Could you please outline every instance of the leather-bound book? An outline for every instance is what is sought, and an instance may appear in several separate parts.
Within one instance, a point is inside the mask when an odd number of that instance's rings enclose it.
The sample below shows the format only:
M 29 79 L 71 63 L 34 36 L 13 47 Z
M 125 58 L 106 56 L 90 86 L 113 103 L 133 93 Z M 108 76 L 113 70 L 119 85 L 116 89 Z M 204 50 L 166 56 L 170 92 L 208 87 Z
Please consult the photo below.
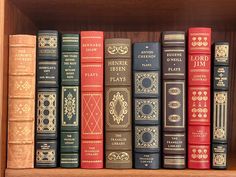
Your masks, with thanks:
M 35 167 L 57 167 L 58 161 L 58 157 L 57 139 L 58 141 L 59 112 L 58 112 L 60 104 L 59 103 L 59 65 L 59 32 L 52 30 L 42 30 L 38 31 L 37 40 L 37 93 L 36 95 L 37 99 L 36 104 L 37 108 L 36 115 L 36 142 Z
M 131 57 L 131 40 L 129 39 L 117 38 L 105 39 L 105 103 L 106 107 L 105 118 L 106 129 L 105 134 L 106 139 L 105 142 L 105 162 L 106 168 L 132 168 L 132 136 L 131 129 L 132 125 L 131 108 Z
M 81 34 L 81 168 L 103 168 L 104 157 L 103 148 L 104 141 L 103 136 L 104 127 L 103 122 L 104 122 L 103 105 L 103 101 L 104 73 L 104 36 L 103 32 L 97 31 L 82 31 Z
M 80 80 L 79 76 L 80 74 L 80 70 L 79 66 L 80 62 L 79 57 L 79 34 L 62 34 L 61 55 L 61 122 L 60 131 L 61 129 L 60 146 L 60 167 L 75 168 L 79 166 L 79 138 L 80 140 L 79 131 L 79 108 L 80 102 L 79 98 L 80 92 L 79 88 Z
M 35 91 L 36 69 L 36 36 L 30 35 L 9 35 L 9 70 L 8 74 L 9 78 L 8 97 L 8 139 L 7 168 L 34 168 L 34 148 L 35 110 Z
M 211 28 L 190 28 L 188 31 L 188 168 L 195 169 L 210 169 L 210 115 L 211 111 L 210 107 L 211 97 L 210 89 L 211 83 Z
M 166 168 L 181 169 L 186 168 L 186 91 L 185 87 L 186 83 L 186 39 L 185 32 L 181 31 L 166 31 L 162 33 L 162 54 L 163 82 L 163 90 L 162 94 L 163 98 L 163 139 L 163 167 Z
M 161 82 L 160 78 L 161 70 L 160 72 L 161 64 L 161 52 L 160 43 L 156 42 L 150 42 L 146 43 L 134 43 L 133 48 L 133 89 L 134 87 L 133 95 L 134 129 L 133 143 L 134 151 L 134 167 L 140 169 L 157 169 L 161 167 L 160 158 L 160 112 L 161 103 L 160 99 L 161 93 Z
M 212 114 L 213 119 L 212 138 L 212 168 L 217 169 L 227 169 L 227 137 L 228 129 L 227 125 L 228 121 L 228 110 L 229 104 L 228 106 L 229 90 L 229 42 L 216 42 L 214 46 L 214 60 L 213 89 L 213 96 L 212 94 L 213 100 L 212 110 L 213 116 Z

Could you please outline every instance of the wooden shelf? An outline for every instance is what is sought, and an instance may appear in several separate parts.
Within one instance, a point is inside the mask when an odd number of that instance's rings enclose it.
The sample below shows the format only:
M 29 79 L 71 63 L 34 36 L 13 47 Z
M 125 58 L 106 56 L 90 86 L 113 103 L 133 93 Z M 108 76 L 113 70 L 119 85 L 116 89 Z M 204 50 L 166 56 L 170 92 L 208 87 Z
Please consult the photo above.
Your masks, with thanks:
M 64 176 L 71 177 L 112 177 L 149 177 L 153 176 L 158 177 L 210 177 L 235 177 L 236 175 L 236 158 L 232 158 L 232 156 L 228 156 L 230 157 L 229 162 L 229 166 L 227 170 L 191 170 L 187 169 L 183 170 L 169 170 L 165 169 L 155 170 L 145 170 L 127 169 L 129 170 L 123 169 L 114 170 L 112 169 L 69 169 L 61 168 L 41 169 L 6 169 L 5 174 L 6 177 L 66 177 Z
M 97 177 L 149 177 L 153 176 L 158 177 L 213 177 L 235 177 L 236 175 L 236 171 L 230 170 L 218 171 L 220 170 L 137 170 L 133 169 L 129 170 L 118 170 L 102 169 L 98 170 L 76 169 L 62 169 L 58 168 L 60 169 L 37 169 L 17 170 L 13 170 L 7 169 L 6 172 L 6 177 L 66 177 L 64 176 L 71 177 L 92 177 L 90 176 Z
M 151 170 L 121 169 L 85 169 L 69 169 L 61 168 L 41 169 L 6 169 L 5 174 L 7 175 L 4 177 L 66 177 L 64 176 L 71 177 L 155 177 L 210 177 L 236 177 L 236 156 L 230 155 L 229 156 L 229 165 L 227 170 L 192 170 L 188 169 L 182 170 L 171 170 L 165 169 L 155 170 Z
M 228 170 L 201 170 L 203 171 L 195 170 L 108 170 L 104 169 L 98 170 L 74 169 L 63 169 L 59 168 L 53 169 L 25 169 L 21 170 L 11 169 L 6 169 L 7 139 L 7 117 L 8 63 L 8 35 L 21 33 L 26 34 L 35 34 L 38 29 L 56 29 L 65 32 L 77 32 L 81 30 L 101 30 L 105 31 L 105 38 L 116 37 L 125 37 L 130 38 L 133 42 L 156 41 L 160 41 L 160 31 L 167 30 L 186 30 L 191 26 L 208 26 L 213 28 L 213 41 L 229 41 L 230 45 L 230 93 L 229 116 L 229 129 L 228 134 L 229 146 L 228 150 L 230 154 L 236 154 L 236 120 L 234 117 L 236 114 L 236 28 L 236 0 L 143 0 L 44 0 L 0 0 L 0 140 L 1 144 L 0 149 L 0 177 L 40 177 L 60 177 L 64 176 L 73 177 L 116 177 L 120 176 L 129 177 L 149 177 L 153 176 L 168 177 L 188 176 L 191 177 L 200 177 L 204 176 L 209 177 L 227 177 L 236 176 L 236 158 L 230 157 Z
M 80 29 L 101 29 L 101 24 L 103 30 L 140 30 L 166 30 L 181 29 L 184 25 L 185 27 L 198 25 L 199 26 L 210 26 L 215 29 L 226 30 L 236 30 L 236 25 L 235 0 L 220 0 L 216 1 L 212 0 L 134 0 L 95 0 L 49 0 L 10 0 L 23 12 L 40 28 L 51 28 L 67 30 Z

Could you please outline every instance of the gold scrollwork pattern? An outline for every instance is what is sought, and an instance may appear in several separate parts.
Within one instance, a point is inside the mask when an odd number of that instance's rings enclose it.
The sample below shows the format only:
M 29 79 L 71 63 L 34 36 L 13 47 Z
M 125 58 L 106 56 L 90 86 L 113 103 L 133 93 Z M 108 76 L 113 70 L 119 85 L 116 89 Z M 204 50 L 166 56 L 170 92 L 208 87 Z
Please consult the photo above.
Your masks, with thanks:
M 156 72 L 137 72 L 139 73 L 135 73 L 135 83 L 136 81 L 135 88 L 135 93 L 140 94 L 158 94 L 159 90 L 158 89 L 158 73 Z M 145 84 L 145 81 L 148 81 L 149 83 L 150 84 Z
M 199 37 L 194 36 L 193 35 L 191 45 L 194 47 L 204 47 L 208 46 L 208 40 L 207 42 L 208 38 L 209 37 L 205 36 L 204 37 L 198 36 Z
M 39 48 L 57 48 L 57 36 L 47 35 L 42 35 L 44 36 L 39 36 L 38 38 L 38 42 Z
M 151 127 L 140 127 L 136 126 L 135 129 L 135 136 L 136 134 L 135 143 L 135 147 L 138 148 L 158 148 L 159 146 L 159 131 L 158 127 L 155 126 Z
M 168 116 L 168 120 L 171 122 L 177 122 L 181 121 L 181 116 L 176 114 L 173 114 Z
M 116 44 L 118 45 L 113 45 L 109 46 L 107 50 L 109 54 L 114 55 L 116 54 L 123 55 L 127 54 L 129 50 L 129 46 L 128 45 L 120 44 Z
M 137 99 L 135 100 L 136 116 L 136 120 L 158 120 L 159 118 L 159 100 L 157 99 Z M 147 106 L 151 109 L 150 110 L 149 112 L 145 112 L 144 110 L 146 105 Z
M 214 139 L 225 139 L 226 137 L 226 130 L 225 132 L 224 128 L 220 128 L 216 127 L 214 130 Z
M 208 150 L 206 149 L 201 149 L 193 148 L 191 152 L 191 158 L 195 160 L 207 160 L 208 158 Z
M 181 103 L 178 101 L 171 101 L 168 103 L 168 107 L 173 109 L 177 109 L 181 107 Z
M 128 153 L 126 152 L 112 152 L 107 156 L 109 157 L 107 157 L 109 161 L 128 161 L 130 158 Z
M 216 45 L 215 50 L 215 57 L 218 58 L 228 58 L 228 56 L 229 46 L 227 45 Z
M 213 162 L 214 166 L 225 166 L 226 164 L 226 154 L 222 153 L 219 153 L 215 154 L 214 152 L 213 157 Z
M 55 150 L 37 150 L 36 153 L 36 162 L 39 163 L 51 163 L 55 162 L 56 158 L 55 156 L 56 154 Z
M 72 95 L 73 94 L 69 92 L 65 98 L 64 101 L 64 114 L 70 121 L 73 117 L 74 115 L 75 117 L 76 111 L 76 98 Z
M 170 95 L 176 95 L 174 96 L 181 94 L 181 92 L 180 88 L 174 87 L 173 87 L 169 89 L 168 92 Z
M 14 105 L 14 109 L 17 110 L 15 111 L 21 115 L 22 114 L 26 114 L 30 112 L 31 110 L 31 106 L 28 104 L 20 104 L 22 103 Z
M 25 91 L 26 92 L 31 90 L 31 85 L 28 81 L 24 81 L 20 80 L 18 81 L 16 81 L 16 86 L 17 90 L 21 91 Z
M 110 103 L 109 104 L 109 112 L 112 116 L 114 121 L 115 122 L 119 125 L 124 119 L 125 116 L 128 112 L 128 104 L 123 95 L 119 92 L 115 93 L 117 94 L 114 94 L 112 99 Z
M 207 91 L 194 91 L 192 92 L 192 96 L 191 98 L 193 102 L 193 107 L 191 111 L 192 113 L 192 117 L 194 118 L 198 118 L 202 119 L 203 117 L 203 119 L 207 118 L 208 113 L 207 102 L 208 98 L 208 94 Z
M 39 93 L 38 96 L 38 101 L 37 106 L 38 104 L 37 113 L 37 132 L 40 133 L 55 133 L 56 131 L 56 93 Z
M 216 98 L 215 96 L 216 100 L 215 98 L 216 102 L 216 103 L 221 104 L 225 104 L 227 100 L 227 96 L 224 92 L 222 93 L 217 93 Z

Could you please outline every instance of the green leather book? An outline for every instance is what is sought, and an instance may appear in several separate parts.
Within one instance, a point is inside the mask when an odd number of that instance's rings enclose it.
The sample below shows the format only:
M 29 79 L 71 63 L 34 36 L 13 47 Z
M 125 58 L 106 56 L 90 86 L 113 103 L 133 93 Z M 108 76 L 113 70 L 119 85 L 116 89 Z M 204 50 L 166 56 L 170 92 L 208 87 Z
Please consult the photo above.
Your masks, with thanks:
M 79 57 L 79 34 L 63 34 L 61 39 L 62 43 L 61 50 L 62 50 L 61 55 L 61 127 L 61 134 L 60 139 L 61 137 L 60 146 L 60 166 L 66 168 L 77 168 L 79 165 L 79 136 L 80 138 L 79 131 L 79 95 L 80 91 L 79 87 L 80 81 L 79 72 L 80 74 L 79 62 L 80 64 Z
M 79 56 L 79 34 L 63 34 L 62 37 L 62 42 L 61 51 L 62 49 L 61 56 L 61 85 L 79 85 L 79 76 L 80 70 L 79 65 L 80 61 Z

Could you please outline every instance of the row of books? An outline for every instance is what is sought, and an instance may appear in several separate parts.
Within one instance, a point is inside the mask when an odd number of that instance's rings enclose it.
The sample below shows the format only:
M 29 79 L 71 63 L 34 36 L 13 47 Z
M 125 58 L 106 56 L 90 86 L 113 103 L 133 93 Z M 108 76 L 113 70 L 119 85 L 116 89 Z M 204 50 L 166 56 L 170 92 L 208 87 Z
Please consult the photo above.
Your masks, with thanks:
M 131 44 L 131 40 L 122 38 L 104 39 L 104 33 L 100 31 L 83 31 L 78 34 L 61 34 L 53 30 L 42 30 L 38 32 L 37 37 L 33 35 L 10 35 L 9 42 L 9 80 L 8 103 L 8 157 L 7 164 L 8 168 L 60 167 L 103 168 L 125 168 L 152 169 L 166 168 L 181 169 L 185 168 L 198 169 L 227 169 L 227 132 L 228 102 L 229 44 L 225 42 L 216 42 L 214 46 L 214 54 L 211 56 L 211 28 L 189 28 L 188 35 L 183 31 L 166 31 L 162 33 L 161 42 L 143 42 Z

